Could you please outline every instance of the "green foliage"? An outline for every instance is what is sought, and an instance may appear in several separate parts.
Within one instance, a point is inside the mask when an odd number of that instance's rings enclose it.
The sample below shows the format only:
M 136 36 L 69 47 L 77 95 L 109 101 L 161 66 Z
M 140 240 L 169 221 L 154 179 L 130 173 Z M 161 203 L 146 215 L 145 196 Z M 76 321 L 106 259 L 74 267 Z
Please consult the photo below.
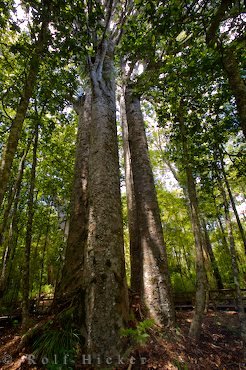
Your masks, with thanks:
M 147 319 L 143 321 L 138 323 L 136 327 L 137 328 L 127 328 L 121 329 L 121 336 L 123 337 L 127 337 L 132 340 L 136 344 L 141 344 L 139 345 L 145 344 L 149 337 L 148 330 L 148 329 L 152 328 L 154 324 L 154 320 L 150 319 Z
M 221 60 L 222 53 L 230 42 L 229 32 L 220 34 L 219 28 L 216 32 L 220 38 L 222 50 L 207 47 L 204 30 L 208 28 L 220 2 L 196 2 L 171 0 L 164 2 L 135 0 L 132 10 L 125 20 L 121 42 L 116 48 L 116 70 L 119 71 L 122 60 L 130 65 L 144 65 L 144 72 L 139 75 L 136 67 L 132 79 L 134 89 L 145 97 L 142 102 L 146 118 L 146 129 L 167 251 L 170 274 L 174 291 L 191 291 L 195 289 L 195 262 L 194 243 L 187 202 L 183 189 L 185 185 L 185 163 L 177 117 L 179 104 L 183 102 L 186 133 L 193 173 L 197 183 L 198 198 L 202 215 L 207 221 L 212 246 L 225 286 L 233 286 L 233 277 L 230 257 L 225 244 L 228 240 L 221 192 L 218 186 L 217 176 L 221 176 L 221 169 L 216 153 L 218 146 L 222 148 L 227 176 L 237 205 L 245 204 L 245 174 L 244 148 L 235 104 Z M 30 282 L 32 298 L 41 293 L 52 293 L 61 270 L 66 242 L 66 226 L 69 219 L 69 208 L 74 168 L 77 117 L 72 108 L 72 102 L 89 80 L 87 58 L 93 58 L 97 52 L 104 29 L 106 11 L 102 2 L 88 2 L 90 9 L 86 9 L 86 2 L 56 2 L 50 12 L 50 29 L 47 52 L 43 55 L 35 89 L 24 124 L 13 166 L 3 209 L 5 211 L 17 177 L 20 160 L 32 136 L 37 119 L 40 126 L 32 240 Z M 4 148 L 19 102 L 22 97 L 30 60 L 40 27 L 43 7 L 41 1 L 28 1 L 19 3 L 9 0 L 0 3 L 0 153 Z M 12 204 L 0 249 L 1 257 L 9 245 L 15 246 L 9 259 L 10 271 L 9 283 L 3 304 L 8 305 L 20 299 L 22 268 L 27 218 L 27 194 L 31 163 L 31 154 L 27 153 L 21 189 L 16 207 Z M 230 210 L 238 259 L 241 285 L 245 284 L 245 266 L 243 246 L 233 214 Z M 122 196 L 127 279 L 130 283 L 130 257 L 126 197 Z M 245 30 L 240 20 L 233 17 L 242 12 L 240 1 L 232 4 L 231 15 L 237 29 L 236 38 Z M 245 50 L 234 40 L 234 45 L 242 77 L 245 69 Z M 111 19 L 117 28 L 123 2 L 119 1 Z M 138 340 L 145 331 L 140 325 L 131 336 Z M 170 163 L 178 176 L 177 180 L 171 179 Z M 50 341 L 56 342 L 55 330 L 50 330 Z M 225 230 L 224 234 L 217 223 L 219 217 Z M 4 212 L 0 212 L 0 223 L 3 224 Z M 18 15 L 17 8 L 22 9 L 23 17 Z
M 49 362 L 46 366 L 48 370 L 59 369 L 72 369 L 76 358 L 78 347 L 81 342 L 81 338 L 78 330 L 74 327 L 73 320 L 73 309 L 69 309 L 64 311 L 58 315 L 55 321 L 50 321 L 42 328 L 43 330 L 42 334 L 37 338 L 33 344 L 34 355 L 37 359 L 37 362 L 42 363 L 42 359 L 43 360 L 47 358 Z
M 174 360 L 174 367 L 175 365 L 177 369 L 180 370 L 189 370 L 189 368 L 187 364 L 179 361 L 180 360 Z
M 57 369 L 61 368 L 67 369 L 67 365 L 62 368 L 63 362 L 64 357 L 66 354 L 69 358 L 68 363 L 70 362 L 72 365 L 76 354 L 76 346 L 79 341 L 78 335 L 74 332 L 72 330 L 68 331 L 68 329 L 65 330 L 47 329 L 34 344 L 35 349 L 34 354 L 37 358 L 42 359 L 46 358 L 51 359 L 58 358 L 58 364 L 51 363 L 46 365 L 48 369 Z
M 14 327 L 18 327 L 20 324 L 18 320 L 14 320 L 13 319 L 12 324 Z

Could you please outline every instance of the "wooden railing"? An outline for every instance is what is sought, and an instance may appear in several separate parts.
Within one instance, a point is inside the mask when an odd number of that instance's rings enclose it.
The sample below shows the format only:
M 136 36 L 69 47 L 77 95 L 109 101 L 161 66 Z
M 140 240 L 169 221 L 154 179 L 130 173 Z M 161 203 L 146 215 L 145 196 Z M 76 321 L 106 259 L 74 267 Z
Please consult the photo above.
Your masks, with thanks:
M 209 300 L 208 298 L 209 303 L 208 307 L 212 309 L 224 309 L 224 310 L 228 309 L 237 310 L 237 304 L 236 289 L 221 289 L 219 290 L 210 290 L 209 293 Z M 195 304 L 195 292 L 182 292 L 174 294 L 174 302 L 176 309 L 192 309 Z M 246 289 L 241 289 L 241 293 L 244 305 L 246 308 Z
M 236 293 L 235 289 L 222 289 L 218 290 L 209 290 L 209 301 L 208 308 L 215 310 L 237 310 L 237 304 Z M 190 310 L 194 308 L 195 302 L 195 292 L 181 292 L 174 294 L 174 302 L 176 310 Z M 31 314 L 44 314 L 44 315 L 48 313 L 53 301 L 53 297 L 44 296 L 39 299 L 35 299 L 31 300 L 30 311 Z M 0 314 L 0 327 L 5 324 L 21 319 L 21 301 L 9 314 Z M 245 309 L 246 309 L 246 289 L 241 289 L 241 293 Z

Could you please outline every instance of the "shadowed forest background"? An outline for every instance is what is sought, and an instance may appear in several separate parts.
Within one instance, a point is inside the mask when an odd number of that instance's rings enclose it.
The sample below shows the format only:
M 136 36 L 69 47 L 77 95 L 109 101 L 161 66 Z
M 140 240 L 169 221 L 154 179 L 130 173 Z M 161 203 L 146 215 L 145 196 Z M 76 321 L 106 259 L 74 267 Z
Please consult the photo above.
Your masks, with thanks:
M 225 0 L 165 1 L 113 0 L 63 1 L 55 0 L 13 1 L 0 2 L 0 304 L 0 363 L 3 369 L 78 369 L 244 369 L 246 365 L 246 328 L 245 305 L 246 292 L 245 175 L 246 97 L 245 1 Z

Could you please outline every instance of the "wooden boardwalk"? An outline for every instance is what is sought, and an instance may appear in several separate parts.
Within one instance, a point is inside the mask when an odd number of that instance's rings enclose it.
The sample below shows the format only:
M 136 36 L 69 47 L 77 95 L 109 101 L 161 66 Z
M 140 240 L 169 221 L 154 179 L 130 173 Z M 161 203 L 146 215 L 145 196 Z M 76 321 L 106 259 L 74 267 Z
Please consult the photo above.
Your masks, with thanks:
M 209 290 L 208 308 L 215 310 L 233 310 L 237 311 L 238 309 L 236 294 L 235 289 L 222 289 L 218 290 Z M 176 310 L 190 310 L 194 308 L 195 302 L 195 292 L 181 292 L 174 294 L 174 302 Z M 246 289 L 241 289 L 242 299 L 243 297 L 244 307 L 246 311 Z
M 222 289 L 218 290 L 209 290 L 209 299 L 208 308 L 214 310 L 233 311 L 237 311 L 238 309 L 235 289 Z M 195 292 L 182 292 L 174 294 L 174 302 L 176 310 L 193 310 L 195 303 Z M 41 299 L 32 299 L 30 307 L 30 314 L 39 315 L 45 315 L 49 313 L 53 301 L 53 297 L 42 296 Z M 13 324 L 17 321 L 20 322 L 21 320 L 21 304 L 19 304 L 17 309 L 13 309 L 9 314 L 0 314 L 0 328 L 6 326 Z M 243 298 L 245 311 L 246 311 L 246 289 L 241 289 L 241 293 Z

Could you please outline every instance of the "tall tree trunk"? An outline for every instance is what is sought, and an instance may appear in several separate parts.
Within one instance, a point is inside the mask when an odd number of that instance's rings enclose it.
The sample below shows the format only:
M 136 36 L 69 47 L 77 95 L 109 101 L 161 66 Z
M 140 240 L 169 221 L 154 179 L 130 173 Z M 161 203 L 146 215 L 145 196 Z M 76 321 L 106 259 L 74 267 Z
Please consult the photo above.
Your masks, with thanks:
M 4 272 L 2 276 L 2 278 L 0 290 L 0 298 L 4 297 L 5 294 L 9 288 L 10 282 L 10 278 L 13 270 L 13 266 L 16 250 L 18 240 L 19 236 L 19 228 L 18 226 L 20 217 L 20 213 L 17 208 L 18 208 L 19 202 L 19 195 L 16 199 L 14 207 L 15 209 L 13 213 L 13 218 L 10 226 L 8 243 L 9 245 L 8 250 L 9 248 L 8 258 L 5 271 Z
M 206 227 L 206 224 L 203 219 L 202 223 L 203 225 L 204 235 L 205 239 L 203 244 L 205 249 L 206 254 L 209 256 L 210 261 L 214 277 L 216 281 L 217 286 L 219 289 L 223 289 L 223 285 L 221 277 L 215 257 L 213 252 L 212 247 Z M 189 216 L 192 223 L 192 220 L 189 203 L 189 199 L 187 187 L 183 184 L 177 171 L 169 161 L 163 156 L 163 159 L 166 164 L 183 191 L 187 206 L 187 208 L 189 211 Z
M 184 119 L 182 102 L 181 101 L 178 118 L 179 119 L 182 142 L 184 159 L 185 171 L 186 169 L 187 185 L 188 195 L 189 199 L 193 233 L 194 234 L 196 251 L 196 295 L 195 310 L 189 332 L 189 336 L 193 339 L 197 341 L 200 337 L 202 321 L 206 304 L 207 278 L 204 266 L 203 250 L 206 250 L 203 246 L 203 238 L 200 220 L 199 210 L 197 197 L 196 190 L 196 186 L 192 171 L 192 167 L 188 143 L 187 139 Z
M 236 218 L 237 223 L 241 237 L 243 242 L 245 254 L 246 254 L 246 238 L 245 234 L 241 221 L 239 217 L 235 203 L 234 198 L 231 191 L 230 185 L 228 180 L 227 175 L 225 170 L 223 157 L 221 152 L 220 150 L 220 155 L 221 169 L 223 176 L 224 180 L 227 190 L 230 200 L 234 214 Z
M 48 216 L 47 224 L 46 228 L 45 239 L 43 246 L 42 257 L 40 269 L 40 278 L 39 285 L 38 302 L 38 307 L 40 302 L 41 297 L 43 280 L 44 270 L 45 256 L 47 248 L 49 235 L 50 226 L 50 222 L 51 208 L 50 208 Z
M 243 133 L 246 139 L 246 86 L 244 81 L 241 75 L 239 64 L 235 54 L 235 50 L 231 47 L 227 47 L 222 53 L 223 66 L 227 74 L 230 87 L 234 96 L 235 96 L 240 123 Z
M 228 232 L 231 261 L 233 277 L 234 281 L 235 288 L 239 315 L 239 319 L 241 328 L 241 335 L 244 345 L 244 350 L 246 345 L 246 316 L 244 310 L 244 306 L 240 286 L 239 272 L 238 268 L 237 259 L 237 252 L 235 246 L 235 242 L 233 234 L 233 228 L 229 208 L 229 203 L 227 199 L 226 193 L 223 187 L 223 184 L 220 176 L 218 171 L 217 176 L 218 184 L 223 200 L 224 210 L 225 214 L 226 226 Z
M 34 196 L 36 173 L 37 157 L 37 153 L 39 130 L 39 126 L 40 125 L 36 124 L 35 131 L 33 147 L 33 152 L 32 165 L 30 179 L 30 185 L 28 197 L 27 223 L 26 232 L 25 245 L 24 262 L 23 277 L 22 281 L 23 287 L 23 294 L 22 317 L 22 325 L 24 331 L 28 328 L 29 314 L 29 304 L 30 282 L 30 256 L 32 240 L 33 219 L 34 213 Z
M 210 259 L 212 269 L 214 277 L 216 281 L 216 284 L 218 289 L 224 289 L 222 279 L 220 273 L 217 262 L 214 255 L 211 243 L 209 236 L 208 230 L 207 229 L 205 220 L 202 221 L 203 225 L 203 228 L 205 240 L 205 247 Z
M 82 275 L 84 266 L 84 259 L 85 247 L 87 242 L 88 232 L 88 214 L 89 210 L 88 195 L 89 158 L 90 137 L 91 113 L 91 94 L 88 90 L 75 104 L 74 107 L 78 115 L 78 125 L 75 160 L 73 186 L 70 207 L 70 216 L 68 237 L 64 263 L 61 278 L 56 287 L 55 298 L 56 303 L 72 299 L 77 289 L 81 288 L 83 281 Z
M 238 311 L 239 319 L 240 323 L 241 335 L 244 345 L 244 351 L 246 347 L 246 317 L 244 309 L 244 305 L 241 292 L 239 274 L 238 266 L 237 261 L 237 252 L 235 246 L 235 242 L 233 234 L 233 229 L 231 220 L 229 214 L 229 210 L 226 210 L 226 220 L 229 236 L 229 242 L 230 250 L 232 265 L 233 276 L 236 293 Z
M 45 10 L 44 18 L 39 35 L 38 39 L 34 47 L 33 53 L 30 61 L 29 70 L 25 82 L 23 93 L 21 97 L 20 101 L 17 107 L 15 118 L 13 119 L 6 145 L 3 151 L 1 160 L 0 165 L 0 207 L 1 207 L 5 193 L 8 183 L 13 161 L 17 148 L 23 125 L 26 115 L 29 104 L 30 99 L 32 96 L 35 85 L 37 80 L 37 76 L 39 71 L 39 67 L 41 62 L 41 57 L 46 47 L 46 42 L 48 31 L 48 25 L 49 21 Z
M 179 248 L 178 252 L 174 246 L 174 252 L 176 257 L 178 270 L 179 272 L 183 287 L 184 291 L 186 290 L 186 289 L 184 281 L 184 277 L 182 264 L 181 253 L 181 249 Z
M 8 283 L 16 248 L 18 236 L 18 226 L 19 216 L 18 207 L 20 199 L 21 186 L 22 180 L 25 164 L 25 159 L 28 151 L 29 151 L 31 140 L 26 150 L 21 159 L 19 166 L 16 182 L 7 206 L 4 213 L 4 217 L 3 222 L 0 227 L 1 227 L 1 234 L 2 232 L 1 240 L 3 240 L 3 234 L 5 229 L 7 225 L 7 216 L 9 219 L 11 213 L 12 219 L 9 228 L 9 233 L 7 243 L 4 254 L 2 264 L 1 274 L 0 281 L 0 298 L 2 298 L 5 293 L 8 286 Z M 12 211 L 10 212 L 11 207 L 13 202 L 14 202 Z
M 97 52 L 94 64 L 90 64 L 90 71 L 92 92 L 91 141 L 89 164 L 89 204 L 90 202 L 88 237 L 88 242 L 85 259 L 86 309 L 86 326 L 87 332 L 86 345 L 88 353 L 105 356 L 118 354 L 122 346 L 120 335 L 120 330 L 128 319 L 128 296 L 125 271 L 122 216 L 121 207 L 118 148 L 117 137 L 114 68 L 113 62 L 114 56 L 114 48 L 110 40 L 105 39 Z
M 137 214 L 136 202 L 135 198 L 134 189 L 131 158 L 129 143 L 128 130 L 126 114 L 125 102 L 124 95 L 124 87 L 121 90 L 120 102 L 120 106 L 121 122 L 123 143 L 124 157 L 125 179 L 126 189 L 127 203 L 128 223 L 130 243 L 130 250 L 131 272 L 131 289 L 134 295 L 140 296 L 143 285 L 142 260 L 142 256 L 140 240 L 139 229 Z
M 22 181 L 23 173 L 25 164 L 25 160 L 31 145 L 31 140 L 29 140 L 27 146 L 27 147 L 22 156 L 19 164 L 18 171 L 15 183 L 13 189 L 12 188 L 10 194 L 5 210 L 4 208 L 3 220 L 1 224 L 0 225 L 0 247 L 3 241 L 3 236 L 8 223 L 12 205 L 18 189 L 19 189 Z
M 209 237 L 208 232 L 204 230 L 204 240 L 203 247 L 205 248 L 204 251 L 205 255 L 204 256 L 205 259 L 204 263 L 204 267 L 205 269 L 207 259 L 206 258 L 207 255 L 209 257 L 213 273 L 218 287 L 222 287 L 223 286 L 221 278 L 215 258 L 213 252 Z M 186 203 L 190 219 L 192 225 L 192 218 L 190 205 L 189 198 L 188 190 L 186 185 L 182 183 L 179 174 L 172 165 L 169 161 L 164 158 L 164 161 L 173 175 L 175 179 L 178 183 L 182 189 Z M 208 297 L 208 293 L 206 293 L 207 295 L 207 304 L 209 304 Z M 207 283 L 208 285 L 208 277 L 206 277 Z
M 40 227 L 39 232 L 35 246 L 35 248 L 33 254 L 33 259 L 34 261 L 38 260 L 38 248 L 41 240 L 42 234 L 43 236 L 43 231 Z M 30 290 L 30 294 L 32 294 L 34 285 L 34 279 L 32 279 L 31 282 Z
M 135 195 L 137 210 L 137 216 L 139 227 L 141 248 L 141 252 L 142 274 L 141 299 L 149 311 L 149 315 L 155 320 L 157 324 L 162 326 L 166 325 L 173 326 L 175 321 L 175 316 L 167 259 L 166 248 L 163 237 L 163 233 L 153 175 L 148 152 L 147 142 L 140 102 L 140 97 L 134 94 L 132 88 L 128 85 L 125 89 L 125 96 L 126 112 L 129 135 L 129 140 Z
M 182 241 L 182 250 L 187 269 L 187 275 L 186 275 L 189 279 L 191 283 L 191 284 L 195 286 L 195 284 L 193 282 L 193 277 L 191 272 L 192 270 L 191 262 L 187 257 L 187 252 L 185 246 Z
M 228 257 L 230 255 L 230 251 L 225 229 L 221 219 L 221 215 L 216 201 L 216 197 L 214 193 L 214 191 L 212 191 L 212 196 L 215 209 L 217 218 L 217 226 L 218 226 L 220 231 L 220 235 L 219 240 L 217 239 L 219 244 L 219 246 L 222 241 L 222 245 L 225 252 Z M 218 180 L 218 175 L 216 171 L 216 177 Z M 230 261 L 229 262 L 230 264 Z

